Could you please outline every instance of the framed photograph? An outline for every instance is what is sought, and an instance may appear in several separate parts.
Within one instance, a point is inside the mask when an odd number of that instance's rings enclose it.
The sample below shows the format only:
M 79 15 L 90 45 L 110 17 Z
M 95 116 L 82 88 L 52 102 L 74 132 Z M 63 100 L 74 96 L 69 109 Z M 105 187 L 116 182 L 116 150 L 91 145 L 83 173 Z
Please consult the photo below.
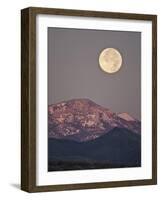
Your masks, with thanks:
M 36 192 L 66 190 L 146 185 L 153 185 L 157 183 L 157 16 L 153 15 L 73 10 L 46 8 L 35 8 L 31 7 L 21 10 L 21 53 L 22 81 L 21 85 L 22 99 L 21 161 L 21 189 L 30 192 Z

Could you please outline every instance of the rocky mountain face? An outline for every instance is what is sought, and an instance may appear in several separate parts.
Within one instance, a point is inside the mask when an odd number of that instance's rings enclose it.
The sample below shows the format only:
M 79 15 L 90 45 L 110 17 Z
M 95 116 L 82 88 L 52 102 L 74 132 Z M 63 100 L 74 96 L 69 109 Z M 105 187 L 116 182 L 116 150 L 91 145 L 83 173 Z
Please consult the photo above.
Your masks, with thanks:
M 101 106 L 88 99 L 75 99 L 66 101 L 48 106 L 48 134 L 49 138 L 62 139 L 69 139 L 80 142 L 88 141 L 93 140 L 103 135 L 108 133 L 110 131 L 115 128 L 124 128 L 137 134 L 141 134 L 141 122 L 137 120 L 132 117 L 127 113 L 123 113 L 117 114 L 112 112 L 108 109 Z

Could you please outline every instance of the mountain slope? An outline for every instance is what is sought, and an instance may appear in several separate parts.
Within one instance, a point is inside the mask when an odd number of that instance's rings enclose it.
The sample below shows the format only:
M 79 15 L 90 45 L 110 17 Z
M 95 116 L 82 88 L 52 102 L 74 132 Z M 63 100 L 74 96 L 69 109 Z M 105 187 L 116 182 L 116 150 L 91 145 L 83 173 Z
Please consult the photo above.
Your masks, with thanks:
M 108 109 L 96 104 L 90 100 L 86 99 L 74 99 L 72 100 L 55 104 L 48 107 L 48 132 L 49 138 L 66 139 L 73 140 L 81 142 L 93 140 L 107 133 L 111 130 L 116 127 L 121 128 L 125 128 L 135 133 L 140 134 L 141 130 L 141 122 L 133 118 L 126 113 L 118 114 L 112 112 Z
M 115 128 L 103 136 L 101 136 L 94 140 L 83 142 L 78 142 L 70 140 L 57 139 L 49 138 L 48 149 L 49 170 L 55 170 L 59 169 L 63 170 L 72 169 L 79 169 L 84 168 L 82 169 L 95 168 L 105 168 L 124 167 L 141 166 L 141 136 L 132 132 L 127 129 L 121 128 Z M 63 167 L 59 165 L 63 160 Z M 58 162 L 59 164 L 55 164 Z

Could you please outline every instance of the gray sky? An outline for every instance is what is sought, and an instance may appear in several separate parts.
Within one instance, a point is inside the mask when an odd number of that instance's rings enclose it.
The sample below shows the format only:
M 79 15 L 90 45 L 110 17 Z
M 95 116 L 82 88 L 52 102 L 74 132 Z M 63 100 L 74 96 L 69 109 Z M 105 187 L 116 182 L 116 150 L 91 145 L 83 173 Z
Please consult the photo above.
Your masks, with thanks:
M 54 28 L 48 28 L 48 105 L 67 100 L 78 98 L 87 98 L 99 104 L 108 108 L 112 111 L 118 113 L 123 112 L 127 112 L 138 119 L 141 119 L 141 32 L 134 32 L 93 30 Z M 117 73 L 111 74 L 107 74 L 100 69 L 98 60 L 100 52 L 104 49 L 109 47 L 118 49 L 121 54 L 123 59 L 122 68 Z

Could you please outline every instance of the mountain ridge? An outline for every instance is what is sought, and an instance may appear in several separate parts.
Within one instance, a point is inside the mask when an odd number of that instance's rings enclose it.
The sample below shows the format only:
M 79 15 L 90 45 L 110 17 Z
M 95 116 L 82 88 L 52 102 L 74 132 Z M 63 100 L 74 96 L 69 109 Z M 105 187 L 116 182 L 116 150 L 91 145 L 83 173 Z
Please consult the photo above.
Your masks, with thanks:
M 135 133 L 140 134 L 141 130 L 141 122 L 133 118 L 127 113 L 123 115 L 114 113 L 110 109 L 103 107 L 88 99 L 74 99 L 67 101 L 63 101 L 59 103 L 55 104 L 49 105 L 48 110 L 48 134 L 49 138 L 66 139 L 64 138 L 82 142 L 87 141 L 93 140 L 107 133 L 111 130 L 116 127 L 125 128 Z M 126 117 L 129 120 L 125 120 Z

